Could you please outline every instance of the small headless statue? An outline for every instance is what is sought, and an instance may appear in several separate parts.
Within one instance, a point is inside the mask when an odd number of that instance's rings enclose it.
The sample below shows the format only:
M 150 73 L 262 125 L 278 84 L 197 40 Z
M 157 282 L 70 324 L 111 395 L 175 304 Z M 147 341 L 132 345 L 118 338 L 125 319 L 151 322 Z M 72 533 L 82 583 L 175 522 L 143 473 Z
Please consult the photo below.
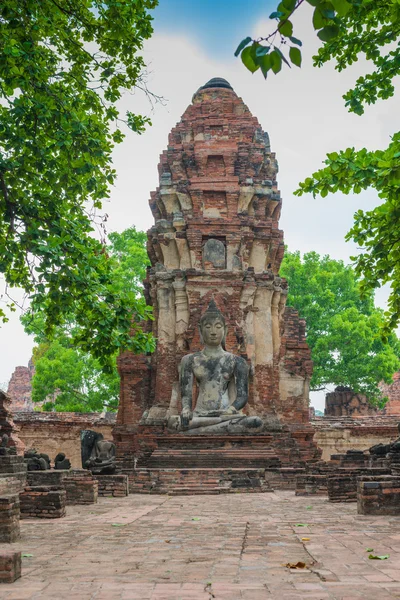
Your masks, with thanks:
M 212 299 L 207 310 L 202 316 L 199 324 L 201 340 L 204 345 L 204 350 L 183 357 L 180 367 L 180 385 L 182 405 L 182 411 L 180 417 L 170 417 L 168 424 L 170 429 L 185 431 L 190 435 L 214 433 L 257 433 L 263 426 L 262 420 L 256 416 L 248 417 L 241 412 L 248 400 L 248 385 L 249 369 L 246 361 L 242 358 L 224 350 L 227 329 L 224 317 Z M 198 395 L 194 409 L 192 405 L 194 378 L 198 385 Z

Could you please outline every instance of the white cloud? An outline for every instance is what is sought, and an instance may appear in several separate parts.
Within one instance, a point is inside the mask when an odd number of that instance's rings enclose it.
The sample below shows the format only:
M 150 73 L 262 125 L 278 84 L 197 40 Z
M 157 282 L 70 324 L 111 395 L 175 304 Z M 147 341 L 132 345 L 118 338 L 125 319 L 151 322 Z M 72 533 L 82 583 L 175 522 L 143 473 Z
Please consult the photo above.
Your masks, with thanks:
M 297 198 L 292 195 L 298 183 L 320 166 L 327 152 L 350 146 L 374 148 L 383 147 L 388 143 L 390 134 L 399 128 L 398 108 L 395 98 L 367 108 L 364 117 L 347 113 L 342 96 L 354 83 L 357 77 L 366 70 L 366 62 L 361 60 L 339 75 L 331 63 L 320 69 L 313 68 L 311 58 L 319 44 L 311 25 L 310 11 L 305 8 L 294 21 L 295 36 L 303 40 L 303 68 L 284 68 L 278 76 L 269 75 L 266 82 L 260 73 L 250 74 L 236 58 L 222 63 L 208 56 L 196 45 L 186 38 L 156 34 L 145 46 L 145 57 L 150 67 L 149 87 L 153 92 L 163 95 L 167 101 L 165 106 L 157 105 L 152 116 L 153 125 L 142 137 L 130 133 L 122 145 L 115 149 L 114 164 L 118 174 L 117 183 L 105 208 L 109 215 L 109 229 L 119 231 L 134 223 L 139 229 L 147 229 L 154 222 L 147 203 L 151 192 L 158 184 L 157 166 L 161 152 L 167 147 L 168 134 L 191 101 L 193 93 L 210 78 L 219 76 L 227 79 L 270 135 L 272 148 L 276 153 L 280 167 L 279 182 L 283 200 L 281 224 L 289 248 L 303 251 L 313 250 L 347 261 L 356 250 L 353 244 L 344 242 L 344 235 L 351 226 L 354 212 L 360 207 L 369 208 L 377 203 L 377 196 L 371 191 L 355 197 L 331 196 L 325 199 Z M 14 321 L 0 330 L 0 381 L 7 379 L 17 364 L 26 364 L 31 346 L 30 340 L 22 335 L 20 326 Z M 142 94 L 126 95 L 121 103 L 124 109 L 150 114 L 149 106 Z M 266 20 L 257 24 L 254 35 L 264 35 L 270 23 Z M 384 301 L 384 294 L 378 297 Z

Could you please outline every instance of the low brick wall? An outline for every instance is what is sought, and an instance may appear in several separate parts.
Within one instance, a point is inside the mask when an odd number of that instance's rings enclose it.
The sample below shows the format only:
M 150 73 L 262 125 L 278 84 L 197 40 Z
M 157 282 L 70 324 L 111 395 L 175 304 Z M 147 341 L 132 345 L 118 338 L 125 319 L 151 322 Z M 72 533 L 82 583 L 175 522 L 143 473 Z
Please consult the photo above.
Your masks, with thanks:
M 98 495 L 98 483 L 89 470 L 81 469 L 72 469 L 64 479 L 63 481 L 64 487 L 66 491 L 67 505 L 92 504 L 97 503 Z
M 105 440 L 112 440 L 112 431 L 116 418 L 116 413 L 106 413 L 104 417 L 99 413 L 71 413 L 49 412 L 21 412 L 15 411 L 13 415 L 15 424 L 20 428 L 18 435 L 25 445 L 26 449 L 35 448 L 42 453 L 48 454 L 52 461 L 59 452 L 64 452 L 71 462 L 73 468 L 81 468 L 81 454 L 80 431 L 90 429 L 102 433 Z
M 66 492 L 62 489 L 52 489 L 51 487 L 39 486 L 27 487 L 20 495 L 20 501 L 21 519 L 30 518 L 60 518 L 65 516 L 66 512 Z
M 129 494 L 128 485 L 128 475 L 118 474 L 116 475 L 95 475 L 94 477 L 98 484 L 98 496 L 119 497 L 124 497 Z
M 0 543 L 12 543 L 17 541 L 20 537 L 20 503 L 18 495 L 6 495 L 0 497 Z
M 31 471 L 27 473 L 27 481 L 29 486 L 49 486 L 55 488 L 63 489 L 65 477 L 68 475 L 69 471 L 61 470 L 47 470 L 43 471 Z
M 296 486 L 296 479 L 298 475 L 304 475 L 306 472 L 304 468 L 291 468 L 284 467 L 274 470 L 266 469 L 265 474 L 265 479 L 270 485 L 272 489 L 276 490 L 280 489 L 285 490 L 295 490 Z
M 0 552 L 0 583 L 12 583 L 21 577 L 21 552 Z
M 305 474 L 303 475 L 296 475 L 296 482 L 295 495 L 298 496 L 321 495 L 327 496 L 327 475 L 311 475 Z
M 364 476 L 367 477 L 378 478 L 390 475 L 390 470 L 382 468 L 377 468 L 362 468 L 355 470 L 351 469 L 346 473 L 344 469 L 339 470 L 334 473 L 328 475 L 328 484 L 327 488 L 328 494 L 328 498 L 330 502 L 357 502 L 357 479 Z
M 400 515 L 400 477 L 388 476 L 368 477 L 364 476 L 357 479 L 357 510 L 358 514 L 371 515 Z

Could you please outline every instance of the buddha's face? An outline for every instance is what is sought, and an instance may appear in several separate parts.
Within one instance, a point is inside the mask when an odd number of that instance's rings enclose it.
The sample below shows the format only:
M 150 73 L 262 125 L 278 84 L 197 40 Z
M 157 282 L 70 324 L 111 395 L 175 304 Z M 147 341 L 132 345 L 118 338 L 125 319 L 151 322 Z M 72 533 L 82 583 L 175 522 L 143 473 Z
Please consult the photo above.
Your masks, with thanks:
M 223 322 L 220 318 L 216 317 L 214 318 L 206 319 L 201 325 L 201 332 L 205 346 L 209 346 L 217 347 L 221 344 L 225 334 L 225 327 Z

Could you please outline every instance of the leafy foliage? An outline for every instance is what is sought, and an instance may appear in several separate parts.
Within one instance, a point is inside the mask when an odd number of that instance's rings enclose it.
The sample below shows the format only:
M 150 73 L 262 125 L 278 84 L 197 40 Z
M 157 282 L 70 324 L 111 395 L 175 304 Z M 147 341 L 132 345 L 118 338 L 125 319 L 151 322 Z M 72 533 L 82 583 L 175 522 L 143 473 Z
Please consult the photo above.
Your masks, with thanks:
M 31 315 L 41 313 L 46 337 L 50 336 L 56 327 L 71 321 L 77 323 L 73 341 L 85 352 L 89 352 L 107 368 L 112 369 L 112 356 L 119 347 L 146 352 L 151 346 L 151 339 L 140 330 L 139 323 L 149 315 L 143 303 L 133 302 L 113 286 L 113 266 L 102 243 L 93 236 L 97 214 L 116 176 L 111 163 L 112 147 L 124 139 L 117 103 L 123 93 L 137 87 L 145 87 L 143 80 L 144 61 L 139 54 L 143 41 L 152 35 L 151 18 L 148 11 L 156 6 L 158 0 L 79 0 L 75 2 L 50 0 L 3 0 L 0 9 L 0 270 L 5 282 L 7 297 L 13 287 L 21 287 L 29 295 Z M 129 128 L 139 134 L 149 122 L 149 118 L 128 113 L 124 120 Z M 7 321 L 6 311 L 0 308 L 0 319 Z M 136 323 L 131 337 L 132 314 Z M 15 308 L 13 300 L 8 303 L 10 309 Z
M 286 252 L 280 271 L 283 276 L 288 279 L 289 287 L 288 304 L 295 307 L 299 312 L 301 317 L 306 319 L 307 341 L 310 346 L 314 363 L 314 370 L 310 389 L 320 389 L 329 384 L 349 386 L 356 392 L 364 393 L 373 401 L 380 402 L 381 396 L 378 385 L 381 380 L 391 383 L 392 374 L 400 368 L 400 342 L 393 333 L 385 343 L 379 334 L 384 318 L 381 310 L 375 307 L 372 294 L 367 293 L 360 297 L 360 285 L 359 280 L 353 268 L 327 256 L 322 257 L 314 252 L 305 253 L 302 258 L 299 252 Z
M 33 402 L 44 402 L 42 410 L 70 411 L 75 412 L 95 412 L 105 410 L 116 410 L 118 403 L 120 382 L 116 367 L 116 351 L 110 358 L 112 369 L 106 374 L 100 362 L 89 354 L 81 351 L 74 343 L 79 325 L 71 321 L 63 327 L 58 327 L 52 340 L 47 339 L 43 329 L 43 318 L 39 312 L 33 320 L 26 315 L 21 318 L 27 332 L 34 334 L 38 345 L 34 350 L 33 358 L 35 371 L 32 381 Z M 107 249 L 112 267 L 113 290 L 117 293 L 123 290 L 126 296 L 138 304 L 145 302 L 142 296 L 142 284 L 149 261 L 145 247 L 146 234 L 131 227 L 120 233 L 109 234 L 110 242 Z

